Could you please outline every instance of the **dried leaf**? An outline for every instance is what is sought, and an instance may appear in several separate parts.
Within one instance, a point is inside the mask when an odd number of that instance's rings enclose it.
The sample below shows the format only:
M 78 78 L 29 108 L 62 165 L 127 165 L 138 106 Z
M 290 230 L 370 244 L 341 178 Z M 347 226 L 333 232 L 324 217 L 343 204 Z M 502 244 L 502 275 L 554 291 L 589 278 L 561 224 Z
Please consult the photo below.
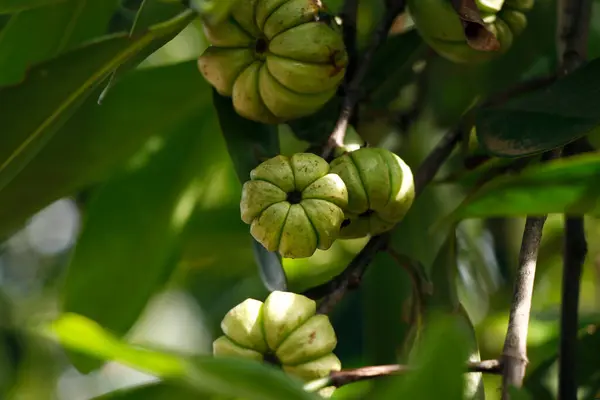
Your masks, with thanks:
M 479 10 L 474 0 L 451 0 L 453 6 L 462 22 L 465 36 L 467 40 L 467 44 L 473 49 L 481 51 L 496 51 L 500 50 L 500 43 L 494 34 L 489 30 L 487 28 L 482 18 Z

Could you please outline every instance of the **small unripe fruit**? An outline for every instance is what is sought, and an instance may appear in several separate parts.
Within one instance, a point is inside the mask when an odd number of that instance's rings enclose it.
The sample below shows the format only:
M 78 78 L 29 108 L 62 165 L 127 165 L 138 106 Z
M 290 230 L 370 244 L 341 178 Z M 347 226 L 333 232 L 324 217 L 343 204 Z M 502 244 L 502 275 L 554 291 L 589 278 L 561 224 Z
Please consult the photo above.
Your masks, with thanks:
M 344 210 L 348 201 L 348 195 L 345 184 L 339 176 L 331 173 L 329 164 L 319 156 L 309 153 L 299 153 L 289 157 L 279 155 L 264 162 L 250 172 L 251 181 L 244 182 L 240 205 L 241 217 L 244 222 L 251 225 L 250 231 L 253 237 L 269 251 L 278 251 L 282 257 L 293 258 L 303 258 L 311 256 L 317 249 L 328 250 L 339 235 L 340 227 L 344 219 Z
M 328 317 L 320 314 L 316 315 L 316 302 L 304 296 L 289 292 L 273 291 L 263 303 L 253 299 L 248 299 L 228 312 L 224 318 L 221 325 L 224 335 L 213 341 L 213 355 L 246 358 L 260 361 L 264 360 L 278 364 L 284 371 L 305 381 L 309 381 L 327 376 L 332 371 L 340 371 L 342 362 L 332 353 L 337 344 L 337 338 Z
M 397 155 L 385 149 L 379 148 L 362 148 L 336 158 L 330 163 L 332 172 L 340 176 L 346 185 L 348 192 L 348 205 L 346 209 L 346 220 L 341 229 L 340 238 L 346 239 L 363 237 L 367 235 L 377 235 L 389 230 L 403 218 L 410 208 L 415 196 L 413 175 L 409 166 Z
M 327 12 L 320 0 L 243 0 L 236 4 L 229 19 L 216 25 L 205 22 L 204 29 L 207 38 L 211 45 L 198 59 L 199 70 L 221 95 L 232 97 L 234 109 L 243 117 L 262 123 L 275 124 L 313 114 L 333 97 L 344 76 L 348 59 L 340 28 L 332 18 L 322 18 Z
M 443 57 L 457 63 L 476 63 L 488 61 L 504 53 L 510 49 L 515 38 L 521 34 L 527 25 L 527 20 L 524 13 L 532 8 L 534 0 L 508 0 L 504 1 L 488 0 L 475 0 L 476 4 L 480 12 L 486 28 L 495 36 L 500 45 L 499 50 L 495 51 L 489 51 L 477 50 L 469 46 L 462 23 L 451 2 L 447 0 L 408 0 L 408 5 L 411 16 L 424 41 Z

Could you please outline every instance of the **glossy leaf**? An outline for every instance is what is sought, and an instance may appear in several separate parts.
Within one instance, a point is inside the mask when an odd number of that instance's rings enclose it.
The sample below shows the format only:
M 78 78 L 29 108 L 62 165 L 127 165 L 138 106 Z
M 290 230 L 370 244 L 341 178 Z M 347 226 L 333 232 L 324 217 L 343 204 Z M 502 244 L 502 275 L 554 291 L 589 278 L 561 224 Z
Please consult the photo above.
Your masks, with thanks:
M 596 106 L 597 88 L 600 83 L 600 59 L 596 59 L 564 78 L 557 81 L 549 87 L 521 96 L 501 105 L 482 109 L 478 112 L 476 121 L 478 137 L 484 147 L 491 153 L 499 156 L 514 157 L 538 153 L 562 146 L 587 134 L 600 125 L 600 112 Z
M 142 146 L 150 138 L 156 136 L 166 137 L 173 132 L 171 128 L 192 117 L 206 102 L 206 84 L 199 78 L 195 61 L 181 64 L 137 71 L 128 75 L 114 90 L 102 106 L 97 106 L 95 96 L 90 96 L 74 116 L 58 130 L 54 137 L 22 171 L 19 176 L 5 187 L 0 196 L 0 236 L 5 237 L 24 223 L 28 217 L 54 201 L 105 178 Z
M 264 247 L 252 237 L 253 250 L 255 259 L 260 267 L 259 272 L 262 280 L 269 291 L 283 291 L 287 290 L 287 280 L 285 272 L 283 268 L 281 256 L 275 252 L 270 252 L 264 248 Z
M 34 8 L 55 4 L 67 1 L 68 0 L 0 0 L 0 14 L 17 12 Z
M 558 160 L 525 168 L 520 174 L 499 177 L 483 186 L 469 197 L 453 212 L 450 219 L 455 220 L 496 216 L 523 216 L 528 214 L 537 215 L 552 213 L 565 213 L 598 215 L 600 211 L 600 187 L 597 180 L 600 175 L 600 157 L 596 154 L 591 154 Z
M 180 236 L 204 186 L 210 163 L 216 161 L 210 152 L 212 135 L 217 125 L 210 112 L 210 89 L 206 84 L 204 90 L 206 102 L 188 120 L 170 128 L 175 131 L 168 138 L 154 137 L 132 159 L 124 172 L 115 176 L 95 191 L 87 206 L 83 230 L 76 245 L 67 273 L 65 286 L 63 290 L 63 309 L 67 312 L 74 312 L 90 318 L 119 335 L 125 334 L 135 322 L 150 298 L 167 280 L 176 264 L 172 262 Z M 78 366 L 83 370 L 89 369 L 82 361 Z
M 111 17 L 118 7 L 118 0 L 64 0 L 60 2 L 55 1 L 42 7 L 27 9 L 17 12 L 11 16 L 10 20 L 0 36 L 0 86 L 18 83 L 24 79 L 27 70 L 33 65 L 58 55 L 86 41 L 105 34 Z M 9 1 L 8 5 L 17 2 Z
M 48 63 L 37 66 L 23 84 L 5 88 L 0 91 L 0 106 L 2 123 L 5 134 L 0 138 L 0 193 L 6 186 L 27 164 L 51 138 L 58 128 L 63 125 L 99 83 L 105 79 L 112 70 L 135 55 L 148 46 L 158 42 L 164 43 L 169 40 L 188 24 L 194 17 L 190 11 L 162 24 L 156 25 L 142 35 L 131 38 L 121 35 L 110 37 L 68 53 Z M 25 110 L 23 104 L 29 105 Z
M 266 125 L 257 123 L 244 118 L 237 114 L 233 107 L 231 99 L 221 96 L 213 88 L 213 102 L 217 112 L 222 133 L 225 139 L 228 151 L 241 184 L 250 179 L 250 172 L 262 162 L 279 154 L 279 140 L 277 127 L 273 125 Z M 287 285 L 284 270 L 279 255 L 268 251 L 252 238 L 255 258 L 262 279 L 266 288 L 279 288 L 284 289 Z
M 242 397 L 249 400 L 278 400 L 282 399 L 299 400 L 318 400 L 318 397 L 302 390 L 301 383 L 285 374 L 282 371 L 258 362 L 244 359 L 206 356 L 191 359 L 142 347 L 128 345 L 105 330 L 94 321 L 76 314 L 64 314 L 47 327 L 42 328 L 43 334 L 56 339 L 64 347 L 99 359 L 116 361 L 173 382 L 180 382 L 195 390 L 205 393 L 238 397 Z

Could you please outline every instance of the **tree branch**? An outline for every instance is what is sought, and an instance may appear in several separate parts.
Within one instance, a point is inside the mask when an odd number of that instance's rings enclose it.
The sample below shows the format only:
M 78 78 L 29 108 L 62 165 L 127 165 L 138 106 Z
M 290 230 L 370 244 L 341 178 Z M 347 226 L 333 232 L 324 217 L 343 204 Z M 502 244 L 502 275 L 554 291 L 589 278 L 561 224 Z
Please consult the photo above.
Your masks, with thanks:
M 583 265 L 587 254 L 584 220 L 583 216 L 573 216 L 565 215 L 564 227 L 565 231 L 563 262 L 561 314 L 559 362 L 559 379 L 558 398 L 563 399 L 576 399 L 578 387 L 577 382 L 577 347 L 578 319 L 580 288 Z M 558 5 L 558 35 L 557 48 L 558 54 L 562 61 L 558 73 L 561 78 L 578 69 L 587 60 L 587 46 L 592 6 L 592 0 L 559 0 Z M 566 157 L 587 151 L 584 141 L 578 141 L 565 146 L 564 155 Z
M 391 364 L 389 365 L 382 365 L 362 367 L 360 368 L 337 371 L 332 371 L 328 377 L 310 382 L 305 386 L 305 390 L 310 391 L 315 391 L 320 390 L 326 387 L 334 386 L 338 388 L 355 382 L 384 377 L 401 375 L 414 369 L 406 365 Z M 468 362 L 466 366 L 466 373 L 484 373 L 497 374 L 501 373 L 501 366 L 499 360 L 486 360 L 477 362 Z
M 335 148 L 344 146 L 344 140 L 349 121 L 354 113 L 355 109 L 363 94 L 361 88 L 363 82 L 368 72 L 375 54 L 388 35 L 390 29 L 396 18 L 405 8 L 405 0 L 386 0 L 386 11 L 379 25 L 374 33 L 370 43 L 361 61 L 360 65 L 356 66 L 355 71 L 348 71 L 352 73 L 350 81 L 346 87 L 344 100 L 342 105 L 342 109 L 335 127 L 323 149 L 322 157 L 328 159 Z M 348 3 L 352 3 L 356 0 L 348 0 Z
M 509 322 L 502 355 L 503 365 L 503 378 L 502 399 L 509 399 L 509 386 L 521 387 L 528 361 L 527 356 L 527 338 L 537 258 L 542 236 L 542 232 L 547 216 L 541 217 L 528 217 L 525 226 L 519 258 L 519 265 L 517 271 L 517 278 L 514 286 L 513 299 L 510 313 Z
M 346 268 L 342 273 L 329 282 L 306 291 L 303 295 L 315 299 L 323 298 L 319 308 L 319 313 L 328 314 L 349 290 L 358 287 L 367 268 L 377 253 L 386 249 L 392 234 L 387 232 L 381 235 L 372 237 L 365 246 Z M 414 176 L 416 197 L 420 195 L 428 183 L 431 182 L 460 139 L 460 130 L 454 129 L 445 135 L 422 163 Z

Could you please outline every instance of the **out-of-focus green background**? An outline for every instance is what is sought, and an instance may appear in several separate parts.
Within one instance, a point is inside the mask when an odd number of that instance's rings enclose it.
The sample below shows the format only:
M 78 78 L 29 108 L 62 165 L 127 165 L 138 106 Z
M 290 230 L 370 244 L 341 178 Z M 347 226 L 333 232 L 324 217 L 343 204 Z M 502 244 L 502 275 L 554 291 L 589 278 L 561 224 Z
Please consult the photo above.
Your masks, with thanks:
M 0 248 L 0 289 L 4 304 L 2 322 L 7 326 L 25 327 L 58 314 L 67 266 L 76 257 L 90 264 L 112 263 L 121 254 L 130 265 L 120 265 L 124 275 L 137 273 L 141 282 L 125 288 L 102 281 L 102 273 L 90 276 L 86 287 L 105 284 L 108 307 L 97 313 L 118 314 L 123 293 L 159 289 L 148 304 L 139 304 L 143 314 L 126 337 L 133 343 L 150 343 L 166 349 L 192 354 L 209 354 L 223 314 L 247 297 L 263 299 L 267 293 L 259 277 L 253 255 L 249 228 L 239 218 L 240 185 L 212 108 L 205 103 L 211 92 L 195 68 L 195 59 L 207 46 L 198 19 L 115 84 L 99 107 L 90 99 L 39 156 L 41 166 L 45 157 L 52 166 L 46 175 L 23 170 L 24 179 L 0 192 L 0 229 L 6 238 Z M 374 104 L 361 111 L 361 123 L 356 129 L 368 142 L 397 151 L 414 169 L 447 129 L 458 121 L 465 109 L 477 98 L 498 90 L 519 79 L 553 70 L 557 62 L 553 53 L 555 1 L 537 0 L 525 35 L 510 52 L 491 67 L 463 67 L 435 57 L 426 67 L 426 87 L 421 111 L 407 132 L 397 117 L 408 110 L 415 101 L 414 83 L 391 94 L 391 103 Z M 501 353 L 508 316 L 513 278 L 524 223 L 523 219 L 466 220 L 459 225 L 460 256 L 458 281 L 461 299 L 476 327 L 482 358 L 495 358 Z M 395 362 L 394 349 L 398 349 L 407 330 L 405 310 L 410 278 L 385 254 L 377 256 L 360 289 L 347 295 L 332 315 L 339 341 L 336 353 L 346 367 Z M 7 334 L 3 349 L 7 353 L 0 377 L 17 381 L 15 389 L 0 396 L 16 400 L 83 400 L 155 378 L 111 361 L 87 375 L 77 371 L 62 350 L 32 336 L 11 337 Z M 531 370 L 545 358 L 545 343 L 556 339 L 559 317 L 562 238 L 562 216 L 551 215 L 546 225 L 538 264 L 529 337 Z M 429 232 L 432 223 L 452 210 L 465 196 L 467 187 L 440 184 L 429 188 L 393 238 L 395 247 L 429 266 L 443 238 Z M 283 260 L 291 291 L 302 291 L 326 281 L 342 270 L 367 240 L 337 241 L 331 249 L 301 260 Z M 581 297 L 581 318 L 600 311 L 600 223 L 594 218 L 586 218 L 589 252 L 584 269 Z M 112 139 L 96 149 L 90 141 L 77 165 L 61 165 L 49 151 L 81 152 L 80 143 L 70 148 L 64 143 L 76 143 L 78 131 L 82 135 L 93 130 Z M 358 24 L 360 43 L 363 47 L 383 9 L 379 1 L 362 0 Z M 590 57 L 600 56 L 600 2 L 595 0 L 590 37 Z M 307 144 L 294 137 L 288 126 L 279 126 L 283 155 L 304 150 Z M 56 175 L 72 173 L 72 190 L 56 199 L 52 189 Z M 351 385 L 338 391 L 335 398 L 352 398 L 374 382 Z M 499 377 L 485 376 L 488 399 L 498 398 Z M 461 159 L 456 152 L 439 176 L 446 176 L 461 169 Z M 147 278 L 145 265 L 156 275 L 153 263 L 168 264 L 173 273 Z M 90 218 L 94 228 L 76 253 L 72 251 Z M 85 165 L 96 150 L 106 155 L 106 166 Z M 134 154 L 123 163 L 112 165 L 110 158 L 130 150 Z M 95 178 L 80 184 L 76 174 L 79 167 Z M 147 222 L 128 231 L 129 217 Z M 47 187 L 47 198 L 39 199 L 35 186 Z M 334 11 L 340 7 L 341 0 L 327 1 Z M 4 44 L 0 30 L 0 63 Z M 85 303 L 85 291 L 76 298 Z M 160 153 L 171 145 L 171 154 Z M 557 384 L 551 380 L 546 384 L 551 388 Z

